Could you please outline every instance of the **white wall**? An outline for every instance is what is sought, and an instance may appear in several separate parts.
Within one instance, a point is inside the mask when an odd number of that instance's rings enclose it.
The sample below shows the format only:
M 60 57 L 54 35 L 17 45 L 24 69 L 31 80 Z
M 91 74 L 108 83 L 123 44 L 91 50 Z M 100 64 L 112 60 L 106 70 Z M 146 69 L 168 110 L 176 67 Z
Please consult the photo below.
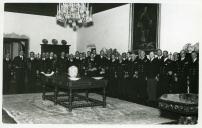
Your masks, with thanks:
M 6 12 L 4 14 L 4 33 L 6 34 L 14 32 L 15 33 L 21 35 L 25 35 L 29 37 L 30 39 L 30 47 L 29 45 L 30 51 L 39 52 L 41 52 L 41 49 L 40 44 L 42 44 L 42 39 L 46 38 L 47 40 L 48 38 L 49 43 L 53 43 L 50 41 L 55 38 L 56 39 L 60 42 L 57 43 L 61 44 L 61 40 L 66 40 L 71 45 L 70 48 L 70 53 L 72 52 L 74 53 L 76 49 L 76 32 L 69 28 L 64 28 L 56 24 L 56 22 L 55 17 L 43 16 L 27 14 L 20 13 Z
M 175 2 L 176 3 L 171 3 L 167 2 L 169 3 L 162 3 L 161 8 L 161 18 L 160 41 L 160 48 L 164 50 L 166 49 L 167 50 L 172 52 L 177 51 L 179 52 L 186 43 L 192 43 L 201 42 L 202 40 L 202 33 L 201 35 L 202 27 L 202 5 L 195 2 L 190 3 L 190 2 L 183 3 L 179 3 Z
M 40 52 L 40 46 L 42 38 L 47 38 L 51 43 L 51 39 L 55 38 L 59 40 L 64 39 L 71 43 L 70 52 L 73 53 L 77 50 L 82 51 L 86 51 L 86 46 L 89 44 L 95 44 L 98 51 L 103 47 L 108 48 L 117 48 L 121 52 L 128 51 L 128 47 L 130 43 L 129 36 L 129 14 L 130 6 L 129 4 L 121 6 L 95 14 L 93 16 L 94 25 L 88 28 L 82 28 L 75 32 L 69 28 L 65 28 L 61 27 L 55 23 L 55 18 L 53 17 L 33 15 L 18 13 L 4 12 L 4 33 L 10 33 L 14 32 L 18 34 L 22 34 L 26 35 L 30 37 L 30 51 Z M 162 2 L 160 10 L 161 14 L 160 19 L 160 48 L 172 52 L 181 50 L 183 46 L 187 43 L 192 43 L 201 42 L 202 40 L 201 32 L 202 28 L 202 10 L 200 4 L 193 2 L 176 2 Z
M 194 44 L 202 41 L 202 36 L 200 30 L 202 30 L 202 12 L 201 5 L 196 2 L 185 2 L 174 1 L 170 2 L 162 2 L 160 9 L 160 29 L 159 33 L 160 43 L 160 48 L 163 50 L 167 50 L 171 52 L 177 51 L 179 52 L 183 47 L 186 43 L 190 43 Z M 93 16 L 94 26 L 87 28 L 79 29 L 77 37 L 77 49 L 81 51 L 85 51 L 88 44 L 95 44 L 98 50 L 104 47 L 111 48 L 117 48 L 120 52 L 128 51 L 128 47 L 130 43 L 129 36 L 129 4 L 115 8 L 102 12 L 98 13 Z
M 128 50 L 129 38 L 129 13 L 130 5 L 128 4 L 123 6 L 118 7 L 95 14 L 93 16 L 94 25 L 90 27 L 86 28 L 83 28 L 78 30 L 77 39 L 77 50 L 82 51 L 86 51 L 86 46 L 89 44 L 95 44 L 97 51 L 98 51 L 104 47 L 107 48 L 116 48 L 121 52 L 126 51 Z

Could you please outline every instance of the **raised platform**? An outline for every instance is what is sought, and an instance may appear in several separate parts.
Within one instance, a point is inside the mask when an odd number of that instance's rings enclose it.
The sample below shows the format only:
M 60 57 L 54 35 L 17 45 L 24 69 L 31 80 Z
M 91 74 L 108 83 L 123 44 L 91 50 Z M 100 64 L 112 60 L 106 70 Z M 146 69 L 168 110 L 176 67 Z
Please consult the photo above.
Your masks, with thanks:
M 17 123 L 24 124 L 82 124 L 80 123 L 87 124 L 144 124 L 163 124 L 173 122 L 173 120 L 168 118 L 160 117 L 160 113 L 159 109 L 154 108 L 141 105 L 113 98 L 107 97 L 107 104 L 105 109 L 101 106 L 93 107 L 79 108 L 75 108 L 74 111 L 70 112 L 64 107 L 60 106 L 61 105 L 56 105 L 52 102 L 47 100 L 43 101 L 40 93 L 36 93 L 34 94 L 29 94 L 7 95 L 3 95 L 3 108 Z M 89 96 L 101 100 L 103 96 L 97 95 L 99 94 L 90 93 Z

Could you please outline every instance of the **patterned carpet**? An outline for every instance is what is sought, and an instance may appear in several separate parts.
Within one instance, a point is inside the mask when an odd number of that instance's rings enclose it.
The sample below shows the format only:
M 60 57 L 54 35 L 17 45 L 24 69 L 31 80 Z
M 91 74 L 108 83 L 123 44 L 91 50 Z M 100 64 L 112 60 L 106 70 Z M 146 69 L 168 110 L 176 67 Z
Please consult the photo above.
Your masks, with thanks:
M 34 94 L 29 94 L 7 95 L 3 95 L 3 108 L 17 123 L 24 124 L 81 124 L 89 124 L 87 123 L 94 124 L 161 124 L 166 123 L 174 121 L 173 120 L 165 118 L 159 116 L 160 112 L 158 109 L 137 104 L 113 98 L 107 97 L 107 106 L 108 107 L 104 108 L 100 106 L 96 107 L 77 108 L 70 112 L 63 107 L 59 105 L 54 106 L 53 102 L 47 100 L 43 101 L 39 92 Z M 94 94 L 89 94 L 89 97 L 99 99 L 103 98 L 100 95 L 92 93 Z

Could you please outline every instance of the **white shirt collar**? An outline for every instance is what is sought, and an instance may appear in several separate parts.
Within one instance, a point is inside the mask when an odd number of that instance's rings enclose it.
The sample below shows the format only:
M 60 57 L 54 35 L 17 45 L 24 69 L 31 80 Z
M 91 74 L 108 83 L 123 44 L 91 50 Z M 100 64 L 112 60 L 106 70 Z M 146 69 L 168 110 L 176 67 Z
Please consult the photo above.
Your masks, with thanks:
M 161 59 L 162 57 L 163 56 L 158 56 L 158 59 Z

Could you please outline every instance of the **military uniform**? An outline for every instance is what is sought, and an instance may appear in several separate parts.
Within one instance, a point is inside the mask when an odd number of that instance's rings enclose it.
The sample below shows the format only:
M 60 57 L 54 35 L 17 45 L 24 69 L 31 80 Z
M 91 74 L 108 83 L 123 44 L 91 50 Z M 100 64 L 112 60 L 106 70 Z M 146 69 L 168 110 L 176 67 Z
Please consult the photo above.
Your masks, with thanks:
M 138 58 L 137 63 L 137 70 L 138 74 L 137 85 L 137 96 L 140 103 L 145 103 L 147 98 L 147 94 L 146 81 L 146 65 L 148 62 L 148 60 L 145 56 L 144 59 L 142 59 Z

